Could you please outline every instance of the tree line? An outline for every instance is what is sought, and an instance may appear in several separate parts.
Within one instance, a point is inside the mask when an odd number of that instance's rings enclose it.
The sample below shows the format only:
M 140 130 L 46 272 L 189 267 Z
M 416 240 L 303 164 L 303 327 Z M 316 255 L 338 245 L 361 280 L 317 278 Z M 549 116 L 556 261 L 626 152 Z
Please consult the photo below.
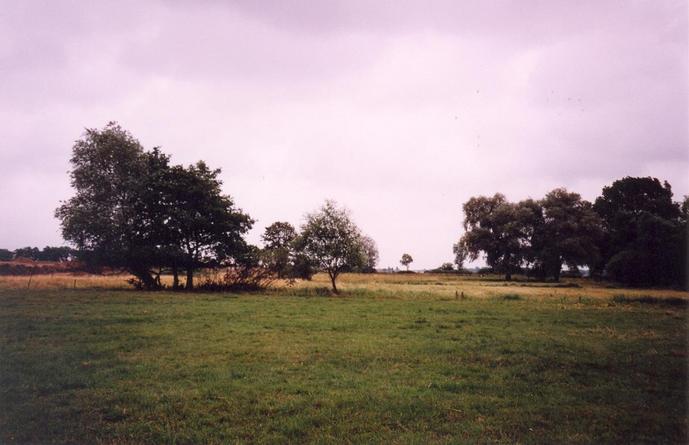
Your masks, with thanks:
M 47 246 L 42 249 L 35 247 L 29 246 L 12 250 L 0 248 L 0 261 L 10 261 L 16 259 L 23 258 L 38 261 L 51 261 L 55 262 L 68 261 L 76 256 L 76 251 L 68 246 Z
M 258 284 L 274 273 L 281 278 L 310 278 L 317 269 L 327 272 L 331 279 L 333 291 L 337 292 L 336 279 L 344 271 L 374 271 L 378 255 L 375 242 L 360 231 L 347 212 L 329 200 L 319 210 L 308 215 L 299 233 L 289 223 L 277 222 L 268 227 L 263 235 L 264 249 L 248 244 L 244 237 L 255 221 L 235 204 L 231 197 L 222 193 L 219 169 L 211 169 L 202 160 L 190 166 L 176 165 L 157 147 L 148 151 L 128 132 L 112 121 L 103 130 L 87 129 L 83 137 L 74 143 L 71 161 L 71 183 L 76 192 L 74 196 L 59 206 L 55 213 L 61 224 L 62 236 L 76 247 L 78 258 L 88 264 L 127 270 L 135 277 L 133 284 L 144 289 L 162 289 L 161 275 L 168 272 L 173 275 L 172 289 L 194 289 L 194 272 L 202 268 L 223 268 L 228 270 L 222 283 L 209 283 L 211 287 Z
M 57 208 L 55 215 L 60 221 L 63 237 L 76 248 L 71 254 L 91 267 L 105 266 L 127 271 L 135 277 L 133 284 L 144 289 L 162 289 L 161 274 L 172 274 L 172 289 L 193 289 L 196 270 L 227 268 L 222 286 L 256 284 L 270 276 L 287 279 L 310 278 L 317 271 L 327 272 L 336 293 L 336 280 L 342 272 L 373 272 L 379 256 L 375 242 L 358 228 L 347 211 L 331 200 L 306 217 L 299 230 L 283 220 L 269 225 L 262 236 L 263 248 L 251 245 L 243 238 L 256 222 L 221 191 L 220 169 L 211 169 L 203 160 L 189 166 L 177 165 L 158 146 L 148 151 L 128 132 L 113 121 L 102 129 L 88 129 L 73 145 L 70 176 L 75 195 Z M 513 274 L 525 272 L 536 278 L 559 280 L 564 267 L 571 271 L 586 266 L 594 277 L 607 278 L 631 285 L 686 285 L 687 218 L 689 201 L 685 196 L 683 203 L 674 202 L 670 184 L 654 178 L 625 177 L 604 188 L 601 195 L 592 203 L 563 188 L 555 189 L 539 200 L 508 201 L 504 195 L 471 197 L 464 205 L 464 234 L 453 247 L 456 262 L 460 269 L 465 261 L 484 257 L 491 270 L 511 279 Z M 413 259 L 406 253 L 400 263 L 408 268 Z M 444 264 L 439 270 L 451 270 L 451 264 Z
M 603 188 L 601 195 L 592 203 L 583 199 L 580 195 L 561 188 L 555 189 L 539 200 L 528 199 L 518 202 L 509 202 L 500 192 L 491 197 L 480 196 L 471 198 L 463 205 L 465 233 L 453 247 L 457 264 L 461 267 L 466 259 L 475 260 L 482 255 L 490 267 L 510 280 L 514 273 L 525 271 L 536 278 L 559 280 L 564 266 L 573 271 L 586 266 L 594 277 L 603 277 L 628 285 L 645 286 L 662 285 L 687 286 L 687 242 L 689 206 L 689 196 L 681 202 L 675 202 L 670 184 L 651 177 L 624 177 Z

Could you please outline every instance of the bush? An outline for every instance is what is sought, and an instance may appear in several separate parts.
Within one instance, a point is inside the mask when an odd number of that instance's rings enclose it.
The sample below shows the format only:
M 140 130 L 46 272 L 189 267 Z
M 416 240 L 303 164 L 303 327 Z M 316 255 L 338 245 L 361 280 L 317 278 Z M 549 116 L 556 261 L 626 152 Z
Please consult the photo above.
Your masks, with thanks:
M 214 276 L 209 276 L 202 280 L 195 290 L 203 291 L 254 291 L 263 290 L 269 287 L 277 278 L 273 272 L 263 267 L 246 267 L 237 266 L 226 268 L 220 277 Z

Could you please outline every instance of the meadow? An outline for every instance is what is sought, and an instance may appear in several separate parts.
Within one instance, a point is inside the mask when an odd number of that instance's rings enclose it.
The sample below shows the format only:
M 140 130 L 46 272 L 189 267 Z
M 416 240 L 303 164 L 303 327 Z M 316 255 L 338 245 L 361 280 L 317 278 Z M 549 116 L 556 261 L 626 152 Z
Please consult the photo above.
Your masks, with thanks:
M 237 294 L 131 291 L 123 276 L 102 277 L 57 275 L 0 278 L 0 443 L 472 443 L 687 443 L 687 293 L 673 290 L 616 288 L 580 279 L 556 284 L 519 281 L 507 283 L 496 277 L 418 274 L 343 275 L 339 297 L 329 294 L 327 276 L 289 286 L 283 282 L 266 292 Z

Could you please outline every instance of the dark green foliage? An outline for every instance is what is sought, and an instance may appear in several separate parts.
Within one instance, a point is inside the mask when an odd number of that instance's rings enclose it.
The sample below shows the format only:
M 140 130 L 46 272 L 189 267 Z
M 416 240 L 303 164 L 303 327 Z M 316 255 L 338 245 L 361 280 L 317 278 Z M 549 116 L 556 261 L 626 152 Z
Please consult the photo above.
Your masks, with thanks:
M 135 138 L 115 123 L 110 123 L 103 130 L 87 129 L 83 138 L 77 141 L 73 147 L 71 179 L 77 194 L 55 210 L 61 222 L 63 237 L 78 247 L 80 259 L 90 265 L 125 269 L 135 276 L 139 287 L 150 289 L 160 288 L 159 275 L 162 267 L 171 267 L 175 276 L 175 287 L 178 287 L 178 268 L 185 268 L 187 275 L 186 288 L 193 289 L 193 273 L 196 268 L 237 263 L 248 248 L 242 237 L 254 222 L 240 210 L 236 209 L 231 198 L 222 194 L 218 170 L 210 170 L 203 161 L 188 167 L 170 165 L 169 158 L 157 148 L 146 153 Z
M 361 264 L 361 265 L 353 270 L 354 272 L 367 273 L 375 273 L 379 257 L 379 254 L 377 246 L 374 240 L 370 237 L 366 235 L 362 235 L 361 240 L 361 246 L 365 260 Z
M 28 247 L 18 248 L 14 252 L 13 258 L 23 258 L 35 260 L 38 260 L 40 255 L 40 249 L 36 247 L 30 247 L 26 246 Z
M 76 256 L 77 252 L 72 248 L 65 246 L 57 247 L 47 246 L 42 249 L 35 247 L 26 247 L 17 249 L 13 252 L 6 249 L 0 249 L 0 260 L 7 261 L 11 260 L 14 258 L 22 258 L 31 259 L 37 261 L 51 261 L 55 262 L 66 261 Z
M 457 267 L 457 269 L 461 271 L 464 267 L 464 263 L 469 255 L 468 249 L 461 239 L 457 243 L 453 245 L 453 254 L 455 255 L 454 262 Z
M 38 256 L 38 260 L 43 261 L 56 261 L 54 262 L 66 261 L 76 256 L 77 252 L 73 249 L 67 246 L 56 247 L 46 246 L 40 251 Z
M 515 204 L 508 202 L 503 195 L 497 194 L 492 197 L 473 197 L 464 204 L 464 235 L 453 247 L 458 263 L 463 263 L 464 259 L 476 260 L 481 252 L 494 272 L 503 272 L 507 279 L 523 267 L 528 267 L 528 275 L 542 280 L 549 279 L 559 280 L 564 266 L 570 271 L 569 276 L 578 276 L 579 267 L 586 266 L 595 278 L 605 274 L 613 280 L 632 286 L 687 286 L 687 257 L 689 201 L 686 197 L 681 205 L 672 201 L 671 186 L 666 182 L 662 184 L 656 178 L 638 178 L 626 177 L 603 189 L 603 193 L 593 205 L 576 194 L 563 189 L 554 189 L 541 201 L 527 200 Z
M 137 140 L 115 123 L 109 123 L 103 130 L 87 129 L 82 139 L 76 141 L 73 149 L 71 178 L 76 194 L 56 210 L 56 215 L 61 221 L 63 237 L 77 246 L 82 260 L 88 264 L 107 266 L 126 269 L 142 281 L 146 288 L 156 287 L 150 270 L 161 260 L 156 256 L 156 224 L 145 211 L 146 206 L 142 199 L 142 192 L 146 187 L 145 181 L 149 177 L 143 149 Z
M 294 246 L 294 242 L 297 236 L 296 230 L 289 222 L 276 222 L 266 227 L 262 240 L 264 244 L 263 255 L 264 262 L 267 268 L 277 274 L 278 278 L 284 278 L 291 275 L 295 257 Z
M 317 273 L 317 268 L 311 260 L 304 254 L 298 251 L 295 254 L 294 261 L 291 268 L 289 277 L 298 279 L 311 280 L 313 276 Z
M 249 258 L 249 248 L 242 236 L 252 227 L 253 220 L 240 209 L 235 208 L 232 198 L 222 193 L 219 169 L 211 170 L 204 162 L 200 161 L 193 166 L 171 166 L 162 177 L 160 187 L 165 208 L 161 214 L 164 220 L 164 234 L 169 244 L 168 254 L 172 259 L 172 266 L 182 266 L 186 271 L 186 289 L 193 289 L 193 273 L 197 268 L 240 264 L 245 259 Z
M 582 199 L 580 195 L 561 188 L 549 192 L 543 200 L 533 204 L 535 218 L 530 221 L 532 228 L 531 236 L 529 241 L 530 249 L 528 256 L 537 275 L 542 279 L 549 278 L 559 281 L 563 265 L 568 265 L 570 269 L 576 269 L 581 266 L 595 267 L 600 261 L 598 243 L 603 235 L 602 221 L 593 209 L 591 203 Z
M 471 260 L 476 260 L 481 252 L 485 253 L 486 262 L 495 272 L 504 273 L 507 280 L 512 279 L 512 274 L 519 270 L 528 253 L 528 241 L 531 233 L 532 222 L 535 218 L 533 206 L 529 200 L 518 204 L 508 202 L 504 195 L 498 193 L 491 197 L 473 197 L 463 205 L 465 217 L 464 222 L 465 233 L 459 243 L 458 249 Z
M 615 237 L 622 237 L 620 241 L 624 242 L 624 223 L 630 222 L 634 217 L 644 213 L 652 214 L 665 219 L 674 219 L 680 217 L 680 207 L 672 201 L 673 195 L 670 184 L 666 181 L 662 184 L 657 178 L 645 177 L 626 177 L 619 180 L 614 181 L 612 185 L 604 187 L 600 197 L 596 199 L 595 210 L 603 219 L 606 225 Z
M 444 263 L 440 266 L 434 269 L 429 270 L 426 272 L 433 273 L 461 273 L 461 270 L 456 270 L 453 263 L 445 262 L 447 263 Z
M 682 285 L 686 284 L 687 228 L 686 215 L 678 203 L 673 202 L 671 186 L 666 182 L 662 184 L 655 178 L 643 178 L 625 177 L 604 188 L 601 197 L 597 198 L 594 207 L 602 219 L 606 233 L 600 244 L 605 266 L 605 272 L 614 280 L 630 285 Z
M 452 272 L 456 269 L 454 269 L 454 265 L 452 263 L 446 262 L 441 265 L 439 269 L 443 272 Z

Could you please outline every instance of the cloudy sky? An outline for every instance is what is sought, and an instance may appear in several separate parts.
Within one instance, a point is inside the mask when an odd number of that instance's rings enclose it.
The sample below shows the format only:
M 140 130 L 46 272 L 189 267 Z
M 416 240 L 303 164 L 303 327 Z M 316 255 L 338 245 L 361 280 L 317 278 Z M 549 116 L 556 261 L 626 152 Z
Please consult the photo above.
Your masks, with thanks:
M 148 148 L 161 145 L 179 164 L 204 159 L 213 167 L 222 167 L 225 191 L 258 222 L 249 239 L 257 243 L 264 226 L 279 219 L 299 224 L 304 214 L 331 197 L 349 208 L 360 227 L 378 242 L 382 266 L 397 265 L 402 252 L 412 254 L 415 268 L 433 267 L 452 258 L 451 244 L 461 235 L 461 204 L 472 195 L 502 192 L 512 199 L 536 198 L 561 185 L 594 200 L 603 186 L 625 175 L 650 175 L 670 181 L 677 197 L 689 193 L 688 16 L 687 1 L 458 1 L 283 0 L 251 1 L 0 1 L 0 248 L 62 243 L 53 208 L 72 194 L 67 175 L 71 146 L 86 128 L 100 128 L 113 119 L 131 132 Z

